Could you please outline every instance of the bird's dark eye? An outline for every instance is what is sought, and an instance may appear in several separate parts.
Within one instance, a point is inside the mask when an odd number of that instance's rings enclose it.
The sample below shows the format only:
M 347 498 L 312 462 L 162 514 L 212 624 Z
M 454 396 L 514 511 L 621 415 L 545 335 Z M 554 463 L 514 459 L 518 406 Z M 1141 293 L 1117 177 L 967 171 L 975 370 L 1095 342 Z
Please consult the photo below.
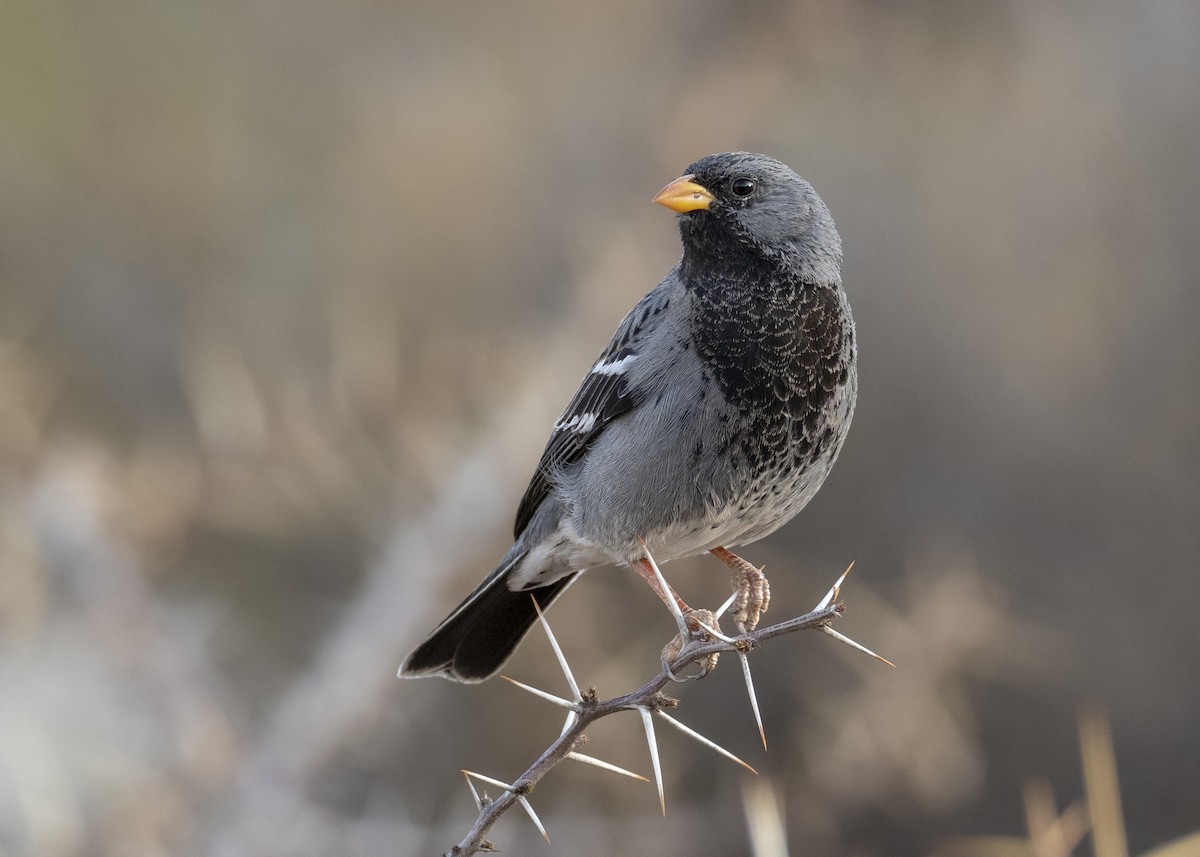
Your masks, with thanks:
M 753 180 L 746 178 L 737 178 L 732 183 L 731 188 L 734 195 L 740 197 L 746 197 L 753 193 L 756 185 Z

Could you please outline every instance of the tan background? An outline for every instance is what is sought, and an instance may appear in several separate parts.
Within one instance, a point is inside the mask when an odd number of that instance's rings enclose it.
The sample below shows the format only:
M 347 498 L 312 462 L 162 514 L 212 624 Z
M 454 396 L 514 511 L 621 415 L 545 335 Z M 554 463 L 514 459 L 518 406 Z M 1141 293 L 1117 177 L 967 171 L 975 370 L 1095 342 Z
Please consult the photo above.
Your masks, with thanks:
M 841 629 L 899 663 L 892 673 L 819 637 L 788 637 L 754 657 L 771 752 L 762 754 L 734 668 L 682 689 L 681 717 L 756 764 L 777 788 L 795 854 L 926 855 L 947 836 L 1024 833 L 1023 786 L 1047 777 L 1063 806 L 1081 796 L 1075 713 L 1090 704 L 1110 713 L 1133 852 L 1200 828 L 1200 590 L 1196 578 L 1200 525 L 1200 8 L 1191 0 L 1076 2 L 541 3 L 5 2 L 0 10 L 0 855 L 432 854 L 460 839 L 474 814 L 459 768 L 512 778 L 557 731 L 557 713 L 497 681 L 474 687 L 393 679 L 401 656 L 504 552 L 514 508 L 552 422 L 622 314 L 678 257 L 674 223 L 650 196 L 698 155 L 741 147 L 777 155 L 814 183 L 838 219 L 861 346 L 860 406 L 840 463 L 815 503 L 782 532 L 744 552 L 772 575 L 776 620 L 808 609 L 850 559 L 858 561 Z M 557 850 L 514 814 L 492 836 L 508 854 L 749 854 L 738 769 L 677 736 L 662 736 L 669 816 L 661 820 L 652 790 L 576 766 L 557 770 L 534 798 Z M 582 680 L 615 695 L 649 677 L 671 625 L 648 591 L 623 570 L 588 574 L 550 614 Z M 649 774 L 634 717 L 598 727 L 590 751 Z M 666 567 L 692 601 L 715 604 L 723 595 L 723 569 L 699 559 Z M 544 640 L 530 637 L 509 671 L 543 688 L 562 689 Z

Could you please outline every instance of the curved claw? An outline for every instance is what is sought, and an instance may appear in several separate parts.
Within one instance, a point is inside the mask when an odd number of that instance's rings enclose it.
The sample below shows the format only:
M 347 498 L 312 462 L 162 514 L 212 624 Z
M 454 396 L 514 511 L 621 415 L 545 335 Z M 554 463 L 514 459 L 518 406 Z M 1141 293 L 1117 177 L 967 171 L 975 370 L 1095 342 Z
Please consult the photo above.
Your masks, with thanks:
M 703 678 L 715 667 L 715 658 L 707 658 L 701 661 L 701 668 L 700 673 L 679 675 L 674 672 L 673 663 L 678 657 L 679 651 L 670 659 L 666 656 L 667 652 L 678 637 L 664 648 L 661 662 L 663 670 L 671 681 L 678 683 L 684 683 Z
M 708 671 L 704 671 L 699 674 L 691 675 L 678 675 L 673 672 L 671 664 L 663 659 L 662 666 L 668 677 L 672 681 L 676 683 L 684 683 L 704 677 Z

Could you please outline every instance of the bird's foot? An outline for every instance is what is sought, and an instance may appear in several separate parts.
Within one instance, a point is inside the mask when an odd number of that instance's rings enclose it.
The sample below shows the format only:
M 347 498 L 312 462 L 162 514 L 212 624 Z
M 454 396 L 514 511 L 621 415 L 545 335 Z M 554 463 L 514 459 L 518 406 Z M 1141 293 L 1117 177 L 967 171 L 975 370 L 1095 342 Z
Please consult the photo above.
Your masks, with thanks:
M 731 611 L 737 625 L 744 631 L 750 631 L 755 629 L 762 614 L 766 612 L 770 599 L 770 590 L 768 581 L 762 570 L 746 560 L 739 557 L 723 547 L 716 547 L 709 552 L 726 564 L 731 570 L 731 586 L 738 595 L 731 607 Z
M 679 682 L 702 678 L 716 667 L 719 653 L 712 653 L 697 662 L 700 670 L 697 674 L 678 676 L 674 673 L 673 665 L 690 640 L 702 642 L 711 642 L 712 636 L 704 626 L 720 633 L 719 621 L 715 614 L 705 609 L 689 609 L 684 615 L 684 620 L 689 631 L 690 639 L 685 641 L 679 633 L 664 647 L 661 654 L 663 666 L 672 680 Z

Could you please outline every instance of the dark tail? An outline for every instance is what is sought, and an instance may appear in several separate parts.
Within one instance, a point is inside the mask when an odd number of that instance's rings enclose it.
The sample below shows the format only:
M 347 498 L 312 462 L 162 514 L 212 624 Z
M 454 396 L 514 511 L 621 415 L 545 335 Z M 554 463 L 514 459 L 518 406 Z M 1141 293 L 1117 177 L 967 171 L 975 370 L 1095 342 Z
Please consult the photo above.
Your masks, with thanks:
M 455 681 L 475 683 L 494 675 L 510 657 L 537 617 L 533 604 L 533 596 L 543 610 L 578 576 L 576 572 L 543 587 L 524 591 L 510 591 L 506 581 L 515 561 L 508 561 L 487 577 L 404 661 L 399 672 L 400 677 L 440 675 Z

